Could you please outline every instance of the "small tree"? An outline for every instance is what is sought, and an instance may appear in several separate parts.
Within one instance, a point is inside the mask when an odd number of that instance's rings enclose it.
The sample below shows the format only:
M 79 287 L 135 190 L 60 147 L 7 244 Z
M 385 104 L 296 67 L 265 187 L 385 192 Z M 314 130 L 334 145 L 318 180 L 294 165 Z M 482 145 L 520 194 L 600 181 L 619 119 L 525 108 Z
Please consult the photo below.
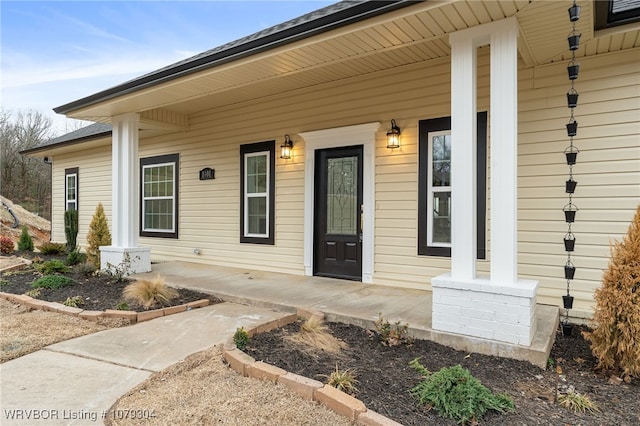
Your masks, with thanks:
M 100 268 L 100 253 L 99 246 L 111 246 L 111 235 L 108 226 L 107 219 L 105 215 L 103 205 L 99 203 L 93 216 L 89 227 L 89 231 L 87 235 L 87 241 L 88 245 L 87 250 L 87 260 L 92 263 L 98 268 Z
M 595 327 L 593 331 L 585 334 L 586 339 L 590 341 L 593 354 L 598 358 L 598 367 L 605 369 L 621 369 L 623 378 L 628 381 L 633 377 L 640 377 L 640 318 L 640 206 L 638 206 L 632 223 L 622 241 L 615 242 L 611 249 L 611 257 L 608 268 L 603 277 L 603 285 L 595 291 L 595 297 L 596 305 L 594 317 Z
M 79 219 L 78 215 L 78 211 L 75 209 L 70 209 L 65 212 L 64 217 L 65 227 L 65 231 L 67 251 L 71 252 L 75 251 L 77 246 L 78 224 Z
M 26 225 L 23 225 L 22 230 L 22 231 L 18 244 L 18 250 L 23 251 L 33 251 L 34 249 L 34 244 L 32 239 L 30 235 L 29 234 L 28 229 Z

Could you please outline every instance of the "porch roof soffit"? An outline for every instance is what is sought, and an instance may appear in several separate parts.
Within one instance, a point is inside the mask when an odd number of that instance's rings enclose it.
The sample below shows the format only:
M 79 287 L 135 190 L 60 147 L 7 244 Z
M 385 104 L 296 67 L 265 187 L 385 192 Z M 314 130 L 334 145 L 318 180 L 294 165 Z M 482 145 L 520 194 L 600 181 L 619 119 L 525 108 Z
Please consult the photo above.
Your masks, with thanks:
M 567 11 L 570 2 L 552 2 L 541 0 L 506 0 L 494 1 L 452 0 L 417 2 L 400 0 L 381 7 L 381 2 L 341 2 L 174 64 L 110 89 L 54 109 L 73 118 L 109 123 L 111 116 L 128 112 L 141 112 L 141 126 L 157 130 L 178 130 L 187 128 L 189 114 L 260 98 L 397 67 L 450 56 L 449 33 L 513 16 L 518 19 L 520 30 L 518 49 L 525 66 L 534 66 L 564 60 L 568 52 L 566 37 L 570 29 Z M 578 57 L 601 52 L 605 43 L 594 38 L 592 1 L 577 1 L 582 7 L 582 15 L 577 27 L 582 36 Z M 609 50 L 637 47 L 640 37 L 636 36 L 631 42 L 609 45 Z

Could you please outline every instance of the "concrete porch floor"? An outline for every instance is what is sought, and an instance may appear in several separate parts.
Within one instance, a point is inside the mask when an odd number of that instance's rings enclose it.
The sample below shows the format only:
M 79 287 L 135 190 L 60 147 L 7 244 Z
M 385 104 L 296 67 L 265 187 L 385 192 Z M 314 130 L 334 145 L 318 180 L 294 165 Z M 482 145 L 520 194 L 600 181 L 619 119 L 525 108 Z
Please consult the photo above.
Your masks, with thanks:
M 351 281 L 318 277 L 312 277 L 182 262 L 172 261 L 152 264 L 152 272 L 133 276 L 133 278 L 150 278 L 160 274 L 170 286 L 192 289 L 216 296 L 226 301 L 271 309 L 286 312 L 295 312 L 296 307 L 310 307 L 325 313 L 328 320 L 358 325 L 367 328 L 373 328 L 373 323 L 381 314 L 391 323 L 398 321 L 409 324 L 409 333 L 417 338 L 430 340 L 465 351 L 525 360 L 544 369 L 554 340 L 559 321 L 559 307 L 537 304 L 537 330 L 532 345 L 528 347 L 456 334 L 439 332 L 431 329 L 432 295 L 431 291 L 367 284 Z

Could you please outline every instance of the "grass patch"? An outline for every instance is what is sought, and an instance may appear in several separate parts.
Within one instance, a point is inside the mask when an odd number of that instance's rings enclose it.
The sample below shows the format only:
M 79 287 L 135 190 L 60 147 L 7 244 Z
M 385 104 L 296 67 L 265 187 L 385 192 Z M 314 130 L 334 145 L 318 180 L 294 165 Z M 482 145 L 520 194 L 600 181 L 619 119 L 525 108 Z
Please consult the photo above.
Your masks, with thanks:
M 65 306 L 77 308 L 81 307 L 84 303 L 84 299 L 80 296 L 75 296 L 73 297 L 68 297 L 63 303 Z
M 581 412 L 583 413 L 588 412 L 592 413 L 600 411 L 596 404 L 587 396 L 574 391 L 570 391 L 566 394 L 561 395 L 558 399 L 558 403 L 562 406 L 571 410 L 575 412 Z
M 327 384 L 337 389 L 350 395 L 355 395 L 358 391 L 356 385 L 358 382 L 355 377 L 355 375 L 351 369 L 339 370 L 337 363 L 335 369 L 328 377 Z
M 123 291 L 124 298 L 128 301 L 134 302 L 146 308 L 150 308 L 156 306 L 169 305 L 174 298 L 178 297 L 178 292 L 174 289 L 166 285 L 163 278 L 159 275 L 150 280 L 144 279 L 138 280 L 131 284 L 127 285 Z
M 67 277 L 59 275 L 46 275 L 36 280 L 31 284 L 31 288 L 41 288 L 56 289 L 68 286 L 73 284 L 73 280 Z
M 328 328 L 324 323 L 323 320 L 315 317 L 311 317 L 302 323 L 300 329 L 296 334 L 287 337 L 285 338 L 291 342 L 301 344 L 306 347 L 307 347 L 332 353 L 336 353 L 347 346 L 345 343 L 331 335 Z

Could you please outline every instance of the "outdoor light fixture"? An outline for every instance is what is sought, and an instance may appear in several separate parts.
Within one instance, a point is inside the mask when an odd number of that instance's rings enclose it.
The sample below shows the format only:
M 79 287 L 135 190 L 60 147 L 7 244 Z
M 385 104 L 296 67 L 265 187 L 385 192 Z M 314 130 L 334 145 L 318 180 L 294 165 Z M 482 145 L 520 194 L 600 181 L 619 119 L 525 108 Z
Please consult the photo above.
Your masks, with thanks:
M 387 148 L 394 149 L 399 147 L 399 139 L 401 132 L 400 128 L 396 125 L 395 119 L 391 119 L 391 129 L 387 133 Z
M 292 142 L 289 135 L 287 133 L 284 137 L 284 141 L 282 145 L 280 146 L 281 150 L 281 153 L 280 158 L 283 159 L 291 159 Z

